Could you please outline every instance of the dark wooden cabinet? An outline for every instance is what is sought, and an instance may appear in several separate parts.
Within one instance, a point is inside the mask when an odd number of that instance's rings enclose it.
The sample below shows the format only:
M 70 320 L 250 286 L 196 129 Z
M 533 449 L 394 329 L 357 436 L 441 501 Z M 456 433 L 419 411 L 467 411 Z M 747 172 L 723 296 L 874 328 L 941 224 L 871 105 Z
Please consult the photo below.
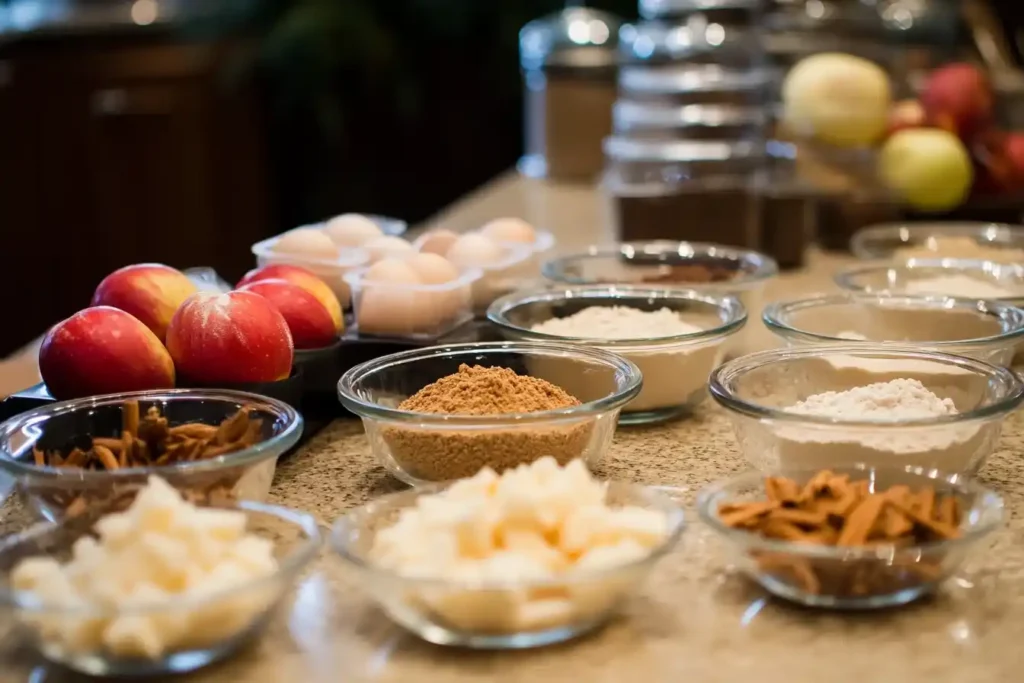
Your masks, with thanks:
M 160 37 L 79 38 L 17 43 L 0 48 L 0 167 L 0 297 L 8 322 L 0 339 L 0 357 L 41 333 L 51 324 L 88 304 L 93 288 L 111 269 L 136 262 L 156 261 L 179 267 L 210 265 L 232 280 L 253 264 L 249 246 L 272 232 L 261 108 L 254 88 L 224 80 L 224 65 L 234 56 L 235 46 L 215 43 L 181 44 Z

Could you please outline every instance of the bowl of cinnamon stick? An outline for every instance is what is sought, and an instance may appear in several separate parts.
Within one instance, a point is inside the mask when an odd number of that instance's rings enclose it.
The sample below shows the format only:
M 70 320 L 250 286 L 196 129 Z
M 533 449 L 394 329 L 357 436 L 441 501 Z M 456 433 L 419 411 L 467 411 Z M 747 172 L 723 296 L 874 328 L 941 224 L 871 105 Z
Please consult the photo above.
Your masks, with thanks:
M 196 504 L 220 504 L 243 500 L 263 501 L 267 496 L 279 456 L 295 445 L 302 433 L 303 420 L 295 409 L 281 401 L 246 392 L 212 389 L 173 389 L 98 396 L 51 404 L 16 416 L 0 425 L 0 474 L 11 477 L 26 506 L 43 520 L 56 521 L 101 510 L 110 511 L 128 507 L 150 475 L 159 475 Z
M 872 609 L 904 605 L 937 591 L 958 569 L 983 538 L 1002 524 L 1005 510 L 1000 496 L 961 474 L 944 474 L 932 469 L 909 467 L 877 468 L 856 466 L 827 470 L 784 470 L 770 474 L 750 473 L 705 488 L 698 499 L 698 515 L 728 546 L 738 569 L 775 596 L 808 606 L 838 609 Z

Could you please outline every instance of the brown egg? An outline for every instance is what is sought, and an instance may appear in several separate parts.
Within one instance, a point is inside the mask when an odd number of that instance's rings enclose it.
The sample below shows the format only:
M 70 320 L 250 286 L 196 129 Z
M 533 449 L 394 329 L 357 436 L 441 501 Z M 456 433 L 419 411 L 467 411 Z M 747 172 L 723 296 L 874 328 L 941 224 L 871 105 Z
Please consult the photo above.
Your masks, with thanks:
M 430 253 L 444 256 L 451 247 L 458 240 L 459 235 L 453 231 L 442 229 L 438 229 L 427 232 L 417 242 L 419 250 L 424 253 Z

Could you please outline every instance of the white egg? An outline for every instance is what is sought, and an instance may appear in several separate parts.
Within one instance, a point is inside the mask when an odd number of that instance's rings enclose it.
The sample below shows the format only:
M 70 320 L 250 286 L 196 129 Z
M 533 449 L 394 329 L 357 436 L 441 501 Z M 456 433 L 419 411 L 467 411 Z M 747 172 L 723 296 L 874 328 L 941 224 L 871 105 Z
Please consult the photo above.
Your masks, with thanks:
M 363 281 L 399 284 L 422 284 L 423 282 L 415 269 L 405 260 L 394 258 L 386 258 L 375 263 L 369 267 L 363 276 Z
M 384 258 L 408 254 L 414 250 L 411 244 L 407 241 L 401 238 L 393 236 L 380 236 L 366 242 L 361 246 L 370 254 L 370 262 L 374 263 Z
M 494 241 L 478 233 L 468 233 L 459 237 L 444 256 L 458 267 L 484 267 L 493 265 L 500 262 L 505 256 L 505 249 Z
M 495 219 L 487 223 L 480 232 L 487 237 L 498 242 L 511 242 L 527 244 L 533 244 L 536 239 L 536 230 L 527 222 L 519 218 L 508 217 Z
M 297 228 L 282 235 L 274 244 L 272 248 L 275 252 L 314 258 L 331 259 L 337 258 L 339 254 L 337 246 L 326 234 L 315 228 Z
M 450 248 L 458 240 L 459 235 L 453 231 L 442 229 L 438 229 L 430 231 L 422 236 L 418 242 L 419 250 L 424 253 L 432 253 L 444 256 Z
M 369 241 L 382 235 L 382 231 L 376 223 L 364 215 L 349 213 L 337 216 L 331 219 L 324 225 L 323 230 L 338 247 L 347 248 L 359 247 Z

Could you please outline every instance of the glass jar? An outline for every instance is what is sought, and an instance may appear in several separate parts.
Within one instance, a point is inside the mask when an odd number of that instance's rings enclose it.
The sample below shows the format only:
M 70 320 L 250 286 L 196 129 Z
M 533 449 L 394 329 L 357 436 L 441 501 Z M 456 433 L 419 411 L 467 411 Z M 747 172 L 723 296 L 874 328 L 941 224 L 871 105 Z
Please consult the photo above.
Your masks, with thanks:
M 761 64 L 763 54 L 759 28 L 755 26 L 729 26 L 718 23 L 693 22 L 689 23 L 676 23 L 658 20 L 624 25 L 620 32 L 620 52 L 624 64 L 709 64 L 742 69 L 748 69 Z
M 774 95 L 773 90 L 777 89 L 777 79 L 772 71 L 764 69 L 732 69 L 714 64 L 681 64 L 664 66 L 623 66 L 620 71 L 618 83 L 620 98 L 633 101 L 682 106 L 696 104 L 730 105 L 740 107 L 761 107 Z
M 613 128 L 616 134 L 638 139 L 659 140 L 764 140 L 768 118 L 762 108 L 724 104 L 694 104 L 679 106 L 619 99 L 613 110 Z
M 758 26 L 765 0 L 639 0 L 639 11 L 642 18 L 649 20 L 671 20 L 694 24 L 698 23 L 709 24 L 716 23 L 728 26 L 744 26 L 753 27 Z
M 519 169 L 524 175 L 562 180 L 590 180 L 599 174 L 603 164 L 601 142 L 612 130 L 611 112 L 616 97 L 617 49 L 621 19 L 610 14 L 582 7 L 571 7 L 559 13 L 530 22 L 523 27 L 519 36 L 521 69 L 524 86 L 525 120 L 525 154 L 519 162 Z
M 760 214 L 757 200 L 752 191 L 758 170 L 764 165 L 764 142 L 742 141 L 653 141 L 614 136 L 606 140 L 604 146 L 607 164 L 602 186 L 612 199 L 614 220 L 621 241 L 664 239 L 709 242 L 756 249 L 760 241 Z

